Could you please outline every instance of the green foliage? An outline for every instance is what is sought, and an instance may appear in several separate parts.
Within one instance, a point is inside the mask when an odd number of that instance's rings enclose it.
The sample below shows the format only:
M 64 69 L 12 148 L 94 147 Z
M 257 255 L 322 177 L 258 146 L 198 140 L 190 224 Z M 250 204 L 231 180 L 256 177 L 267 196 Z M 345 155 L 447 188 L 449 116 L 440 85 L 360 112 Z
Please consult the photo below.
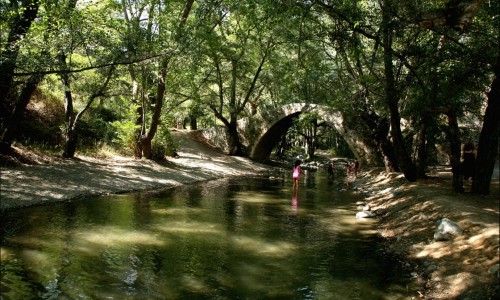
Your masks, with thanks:
M 91 107 L 79 125 L 82 145 L 95 145 L 97 141 L 105 141 L 132 155 L 138 131 L 136 107 L 145 103 L 145 121 L 149 121 L 157 92 L 159 62 L 168 57 L 168 70 L 162 126 L 154 140 L 153 147 L 157 157 L 175 150 L 166 126 L 174 116 L 197 118 L 199 127 L 211 127 L 233 117 L 240 118 L 287 103 L 302 102 L 325 104 L 337 109 L 354 124 L 362 124 L 368 111 L 384 118 L 388 115 L 385 96 L 384 50 L 380 43 L 382 7 L 378 1 L 267 1 L 237 0 L 196 2 L 180 38 L 178 34 L 179 15 L 186 1 L 121 1 L 77 2 L 76 9 L 68 9 L 68 2 L 41 0 L 39 15 L 23 39 L 16 44 L 20 50 L 16 60 L 16 73 L 48 72 L 39 88 L 51 104 L 46 101 L 44 109 L 29 107 L 25 120 L 20 126 L 23 138 L 55 146 L 61 143 L 61 128 L 64 124 L 60 110 L 64 96 L 58 71 L 62 67 L 57 54 L 65 54 L 76 110 L 81 110 L 89 98 L 103 82 L 108 64 L 119 63 L 108 87 L 101 95 L 105 109 Z M 399 101 L 399 111 L 413 132 L 418 132 L 422 117 L 447 109 L 454 109 L 462 120 L 469 116 L 480 117 L 491 81 L 491 66 L 498 55 L 498 0 L 484 3 L 464 32 L 444 27 L 427 30 L 419 27 L 419 18 L 429 12 L 445 9 L 442 0 L 422 0 L 418 1 L 389 1 L 393 39 L 395 82 Z M 0 38 L 3 52 L 15 16 L 19 13 L 12 4 L 1 2 Z M 16 89 L 12 94 L 18 95 L 27 76 L 15 75 Z M 252 82 L 263 55 L 267 57 L 256 82 Z M 289 139 L 299 141 L 299 131 L 291 129 Z M 339 146 L 334 153 L 347 154 L 347 149 Z M 249 91 L 248 103 L 243 104 Z
M 33 99 L 25 112 L 24 117 L 20 123 L 18 129 L 20 133 L 20 140 L 28 141 L 32 144 L 44 148 L 53 149 L 58 147 L 62 142 L 62 133 L 61 128 L 64 122 L 64 108 L 61 102 L 53 97 L 50 93 L 48 94 L 39 89 L 33 95 Z
M 113 122 L 118 121 L 118 117 L 114 111 L 103 107 L 98 107 L 93 109 L 87 114 L 84 117 L 78 124 L 79 139 L 80 147 L 94 147 L 106 144 L 111 144 L 116 137 L 115 127 L 113 126 Z
M 153 140 L 152 145 L 152 159 L 158 161 L 162 160 L 167 156 L 175 156 L 178 146 L 175 142 L 173 138 L 169 129 L 161 125 L 157 134 Z
M 129 119 L 124 120 L 111 122 L 111 125 L 114 130 L 115 134 L 112 142 L 114 148 L 120 152 L 131 156 L 135 154 L 134 150 L 137 144 L 137 134 L 140 129 L 140 125 L 137 125 L 136 122 Z

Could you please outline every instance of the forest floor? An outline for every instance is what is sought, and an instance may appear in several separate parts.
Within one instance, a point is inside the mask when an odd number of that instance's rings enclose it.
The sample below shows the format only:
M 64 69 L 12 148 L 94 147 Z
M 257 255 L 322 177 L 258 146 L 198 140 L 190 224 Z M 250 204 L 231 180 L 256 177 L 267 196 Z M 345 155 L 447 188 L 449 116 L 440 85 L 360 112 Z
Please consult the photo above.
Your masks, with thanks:
M 437 167 L 431 170 L 429 179 L 413 183 L 407 182 L 401 174 L 392 174 L 373 169 L 362 171 L 356 179 L 350 178 L 351 187 L 365 196 L 367 204 L 381 213 L 377 229 L 386 242 L 389 253 L 402 257 L 404 267 L 414 284 L 408 287 L 411 299 L 498 299 L 499 285 L 499 201 L 498 164 L 490 196 L 476 196 L 466 193 L 462 194 L 454 193 L 451 187 L 451 171 L 445 167 Z M 173 135 L 179 144 L 178 156 L 161 163 L 146 160 L 112 156 L 93 157 L 81 156 L 71 160 L 65 160 L 51 156 L 44 156 L 17 148 L 15 158 L 1 156 L 0 211 L 34 205 L 79 199 L 95 195 L 151 190 L 226 177 L 262 175 L 268 173 L 272 168 L 241 157 L 230 157 L 211 147 L 200 136 L 188 131 L 174 131 Z M 450 241 L 434 241 L 433 236 L 436 226 L 436 221 L 444 217 L 459 224 L 464 230 L 464 234 Z

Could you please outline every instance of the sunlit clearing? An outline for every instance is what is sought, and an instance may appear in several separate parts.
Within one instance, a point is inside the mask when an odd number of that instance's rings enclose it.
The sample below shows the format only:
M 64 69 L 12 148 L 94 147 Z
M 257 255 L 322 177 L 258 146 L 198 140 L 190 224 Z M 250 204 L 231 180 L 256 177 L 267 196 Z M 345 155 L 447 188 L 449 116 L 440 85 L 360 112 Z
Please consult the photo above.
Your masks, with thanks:
M 130 244 L 155 245 L 161 246 L 165 244 L 165 242 L 157 237 L 157 236 L 147 232 L 137 231 L 133 231 L 120 228 L 116 227 L 109 226 L 107 227 L 97 228 L 90 231 L 84 232 L 79 232 L 76 236 L 77 240 L 103 245 Z
M 241 236 L 237 236 L 232 238 L 237 247 L 242 248 L 247 251 L 249 251 L 259 255 L 259 256 L 280 257 L 285 257 L 292 254 L 297 250 L 297 246 L 293 244 L 286 242 L 279 241 L 271 242 L 259 240 L 253 238 Z

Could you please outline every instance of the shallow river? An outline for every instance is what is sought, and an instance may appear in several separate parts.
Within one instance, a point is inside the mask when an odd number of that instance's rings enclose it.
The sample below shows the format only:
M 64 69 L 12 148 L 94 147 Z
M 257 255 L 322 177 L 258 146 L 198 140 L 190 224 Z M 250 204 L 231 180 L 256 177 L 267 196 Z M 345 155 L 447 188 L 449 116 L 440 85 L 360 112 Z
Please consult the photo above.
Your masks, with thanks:
M 404 278 L 397 269 L 395 262 L 384 256 L 376 242 L 373 220 L 356 220 L 355 215 L 357 196 L 346 190 L 341 182 L 330 183 L 320 171 L 301 186 L 297 197 L 292 197 L 291 182 L 265 179 L 226 180 L 207 182 L 160 192 L 108 196 L 10 211 L 1 215 L 1 298 L 6 299 L 409 299 Z

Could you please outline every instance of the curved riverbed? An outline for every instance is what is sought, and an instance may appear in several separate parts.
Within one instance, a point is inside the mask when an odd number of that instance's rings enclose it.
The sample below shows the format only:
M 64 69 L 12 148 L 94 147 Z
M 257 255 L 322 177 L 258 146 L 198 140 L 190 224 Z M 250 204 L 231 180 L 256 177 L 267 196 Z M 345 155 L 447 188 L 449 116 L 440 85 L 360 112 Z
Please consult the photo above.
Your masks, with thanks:
M 1 240 L 1 296 L 5 299 L 49 298 L 54 299 L 407 299 L 406 281 L 398 272 L 396 263 L 385 256 L 377 244 L 373 220 L 356 220 L 355 202 L 360 199 L 347 189 L 342 181 L 331 182 L 320 172 L 307 174 L 297 196 L 293 196 L 289 180 L 260 178 L 212 181 L 159 192 L 108 196 L 71 202 L 8 211 L 1 216 L 2 235 Z

